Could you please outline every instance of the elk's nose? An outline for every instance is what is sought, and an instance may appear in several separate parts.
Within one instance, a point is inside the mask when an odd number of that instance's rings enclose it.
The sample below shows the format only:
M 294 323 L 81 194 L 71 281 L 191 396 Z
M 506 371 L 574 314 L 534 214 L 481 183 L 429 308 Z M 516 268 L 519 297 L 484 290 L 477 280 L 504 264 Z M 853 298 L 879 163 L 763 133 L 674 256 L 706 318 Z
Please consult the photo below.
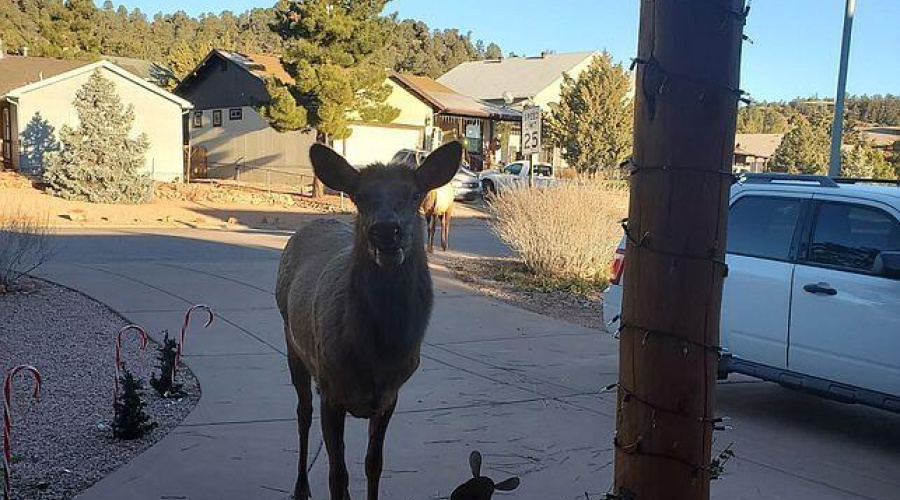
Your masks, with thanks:
M 395 222 L 379 222 L 374 224 L 370 227 L 368 236 L 371 243 L 375 248 L 382 249 L 394 249 L 400 247 L 401 239 L 402 235 L 400 225 Z

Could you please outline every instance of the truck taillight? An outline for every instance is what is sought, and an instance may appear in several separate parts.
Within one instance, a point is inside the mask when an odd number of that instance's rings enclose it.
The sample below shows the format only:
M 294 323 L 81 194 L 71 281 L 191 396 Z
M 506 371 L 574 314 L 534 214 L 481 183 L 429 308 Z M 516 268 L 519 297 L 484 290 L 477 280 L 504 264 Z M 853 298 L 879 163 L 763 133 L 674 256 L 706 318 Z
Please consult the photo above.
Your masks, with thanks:
M 615 252 L 614 259 L 611 265 L 611 277 L 610 282 L 614 285 L 619 285 L 625 266 L 625 250 L 619 247 Z

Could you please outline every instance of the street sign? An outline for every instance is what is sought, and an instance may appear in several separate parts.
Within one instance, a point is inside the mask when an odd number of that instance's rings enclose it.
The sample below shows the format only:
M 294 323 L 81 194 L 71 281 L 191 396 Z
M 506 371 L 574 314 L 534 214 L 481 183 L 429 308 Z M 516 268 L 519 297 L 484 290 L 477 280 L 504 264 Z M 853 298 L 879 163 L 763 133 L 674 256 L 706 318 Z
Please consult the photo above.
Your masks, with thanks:
M 542 114 L 539 106 L 531 106 L 525 108 L 523 112 L 522 125 L 522 154 L 527 156 L 530 155 L 539 154 L 541 150 L 541 122 Z

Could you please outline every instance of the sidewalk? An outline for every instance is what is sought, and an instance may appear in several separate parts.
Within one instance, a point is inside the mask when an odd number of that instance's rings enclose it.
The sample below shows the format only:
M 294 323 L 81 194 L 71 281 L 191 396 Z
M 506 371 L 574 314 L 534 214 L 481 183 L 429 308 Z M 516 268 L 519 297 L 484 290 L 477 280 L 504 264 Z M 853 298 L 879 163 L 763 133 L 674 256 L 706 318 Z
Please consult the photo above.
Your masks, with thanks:
M 289 383 L 280 321 L 272 292 L 283 234 L 185 231 L 160 234 L 62 235 L 67 251 L 42 271 L 43 276 L 86 293 L 149 329 L 156 337 L 163 328 L 177 333 L 187 306 L 208 303 L 218 315 L 211 328 L 193 327 L 186 341 L 185 360 L 200 381 L 203 393 L 199 404 L 182 425 L 156 445 L 82 494 L 78 500 L 174 500 L 287 499 L 295 481 L 298 444 L 295 420 L 295 394 Z M 401 392 L 399 406 L 388 433 L 382 490 L 384 498 L 409 499 L 447 498 L 455 486 L 468 478 L 467 454 L 475 448 L 485 456 L 485 473 L 499 480 L 517 474 L 523 485 L 511 498 L 545 500 L 599 498 L 611 487 L 615 397 L 597 391 L 616 380 L 617 342 L 601 334 L 485 299 L 436 269 L 436 306 L 419 370 Z M 837 406 L 760 383 L 741 383 L 719 391 L 723 412 L 737 419 L 735 432 L 716 441 L 719 449 L 734 441 L 738 457 L 714 488 L 716 497 L 734 499 L 782 498 L 789 499 L 900 498 L 900 473 L 891 467 L 900 457 L 900 436 L 890 415 L 855 407 Z M 353 497 L 364 498 L 365 420 L 347 420 L 347 457 Z M 838 422 L 869 426 L 860 434 L 831 441 L 819 429 L 797 427 L 791 423 L 823 411 L 838 411 Z M 315 499 L 327 498 L 327 463 L 316 421 L 311 434 L 311 481 Z M 761 415 L 761 404 L 783 404 L 788 426 Z

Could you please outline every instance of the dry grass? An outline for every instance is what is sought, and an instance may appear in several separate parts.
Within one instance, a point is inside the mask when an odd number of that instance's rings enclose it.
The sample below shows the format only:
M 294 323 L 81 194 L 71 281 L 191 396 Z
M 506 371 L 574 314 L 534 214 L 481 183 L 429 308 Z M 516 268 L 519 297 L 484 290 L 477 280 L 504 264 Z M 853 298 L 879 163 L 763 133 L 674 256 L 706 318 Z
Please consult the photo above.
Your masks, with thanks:
M 567 182 L 550 189 L 522 189 L 510 191 L 493 199 L 490 206 L 495 217 L 491 223 L 492 230 L 519 255 L 528 271 L 533 274 L 536 283 L 555 284 L 564 288 L 586 289 L 604 287 L 609 277 L 609 269 L 614 251 L 623 234 L 619 223 L 627 213 L 628 195 L 625 184 L 595 179 Z
M 0 287 L 10 290 L 14 290 L 18 288 L 23 278 L 46 262 L 51 255 L 49 221 L 46 216 L 42 217 L 33 215 L 20 208 L 0 212 Z

